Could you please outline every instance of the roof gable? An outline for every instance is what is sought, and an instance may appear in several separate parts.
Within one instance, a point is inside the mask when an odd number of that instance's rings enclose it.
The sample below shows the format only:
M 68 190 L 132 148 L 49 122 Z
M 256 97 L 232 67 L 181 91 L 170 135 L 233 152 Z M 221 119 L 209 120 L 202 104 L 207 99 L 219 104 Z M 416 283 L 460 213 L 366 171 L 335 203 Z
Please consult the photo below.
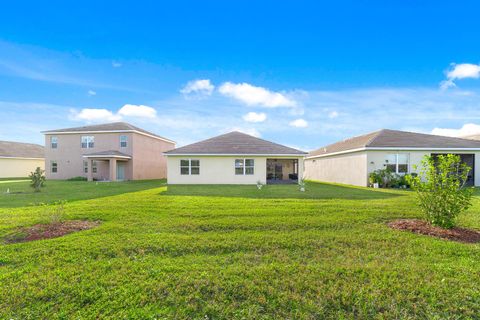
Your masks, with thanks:
M 248 155 L 301 155 L 307 154 L 305 152 L 265 140 L 239 132 L 232 132 L 225 134 L 201 141 L 172 150 L 164 153 L 167 155 L 241 155 L 243 154 Z
M 454 148 L 459 149 L 471 149 L 480 148 L 480 141 L 427 134 L 385 129 L 374 132 L 340 141 L 330 145 L 320 148 L 309 153 L 310 157 L 318 156 L 335 153 L 352 151 L 357 149 L 372 148 L 399 148 L 404 149 L 408 148 L 415 149 L 417 148 L 448 149 Z

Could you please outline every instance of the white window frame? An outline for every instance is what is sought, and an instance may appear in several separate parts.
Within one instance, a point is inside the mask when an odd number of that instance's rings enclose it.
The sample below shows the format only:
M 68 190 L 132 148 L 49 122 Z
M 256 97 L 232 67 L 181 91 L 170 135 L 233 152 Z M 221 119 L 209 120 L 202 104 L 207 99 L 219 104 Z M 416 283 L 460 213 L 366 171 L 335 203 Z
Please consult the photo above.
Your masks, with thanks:
M 83 163 L 83 169 L 84 173 L 88 173 L 88 160 L 84 160 Z
M 50 172 L 56 174 L 54 173 L 58 173 L 58 162 L 54 160 L 53 159 L 50 163 Z M 53 169 L 55 168 L 55 172 Z M 54 165 L 55 163 L 55 166 Z
M 395 170 L 396 171 L 392 172 L 400 175 L 404 175 L 410 173 L 410 153 L 388 153 L 386 157 L 390 155 L 394 155 L 395 157 L 395 161 L 394 166 L 395 164 Z M 406 155 L 407 157 L 407 164 L 406 162 L 407 168 L 407 172 L 399 172 L 399 155 Z M 388 163 L 386 159 L 386 161 L 385 166 L 390 165 L 393 163 Z
M 50 137 L 50 145 L 51 149 L 57 149 L 58 147 L 58 138 L 57 136 L 54 136 Z
M 200 175 L 200 160 L 198 159 L 180 159 L 180 175 Z M 188 168 L 188 174 L 186 173 L 182 173 L 182 168 Z M 198 166 L 192 166 L 192 161 L 198 161 Z M 198 173 L 192 173 L 192 168 L 198 168 Z M 182 161 L 188 161 L 188 166 L 186 166 L 182 165 Z
M 81 136 L 81 148 L 84 149 L 90 149 L 94 148 L 94 136 Z
M 126 135 L 120 135 L 120 148 L 127 148 L 128 146 L 128 136 Z M 123 142 L 126 145 L 122 145 Z M 123 138 L 124 140 L 124 141 L 122 140 Z
M 251 158 L 238 158 L 234 160 L 234 167 L 235 175 L 254 175 L 255 173 L 255 159 Z M 253 165 L 251 165 L 247 166 L 246 163 L 247 160 L 251 160 L 253 163 Z M 251 173 L 247 173 L 247 168 L 252 169 L 252 171 Z M 242 173 L 237 173 L 237 169 L 241 169 L 240 168 L 242 169 Z M 237 166 L 237 161 L 241 161 L 241 165 L 239 166 Z
M 97 162 L 98 161 L 94 160 L 92 162 L 92 173 L 97 173 Z

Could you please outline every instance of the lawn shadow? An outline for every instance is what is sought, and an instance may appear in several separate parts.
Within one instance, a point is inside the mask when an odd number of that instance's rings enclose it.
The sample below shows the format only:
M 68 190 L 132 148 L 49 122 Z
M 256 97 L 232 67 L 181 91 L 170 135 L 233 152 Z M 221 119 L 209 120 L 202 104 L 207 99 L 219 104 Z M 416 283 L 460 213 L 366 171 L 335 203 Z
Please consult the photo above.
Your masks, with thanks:
M 386 199 L 405 195 L 405 191 L 386 189 L 375 189 L 327 183 L 307 182 L 305 192 L 300 192 L 298 185 L 266 185 L 260 190 L 254 185 L 168 185 L 166 190 L 159 193 L 162 196 L 194 196 L 217 197 L 263 198 L 308 199 L 339 199 L 362 200 Z

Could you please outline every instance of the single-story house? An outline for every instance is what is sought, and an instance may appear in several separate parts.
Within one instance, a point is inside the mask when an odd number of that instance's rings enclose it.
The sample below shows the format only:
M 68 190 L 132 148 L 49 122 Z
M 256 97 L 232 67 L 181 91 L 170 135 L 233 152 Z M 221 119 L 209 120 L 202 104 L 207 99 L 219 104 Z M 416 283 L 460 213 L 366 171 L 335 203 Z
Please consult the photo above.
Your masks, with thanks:
M 263 184 L 270 183 L 296 183 L 303 177 L 303 160 L 306 153 L 302 151 L 238 132 L 232 132 L 175 149 L 164 153 L 167 157 L 167 179 L 169 184 L 255 184 L 259 182 Z
M 44 147 L 40 145 L 35 144 L 7 141 L 0 141 L 0 178 L 22 177 L 26 177 L 38 167 L 44 170 Z
M 161 179 L 166 177 L 166 158 L 162 153 L 175 148 L 175 142 L 171 140 L 125 122 L 116 122 L 114 123 L 98 124 L 78 127 L 45 131 L 45 161 L 46 175 L 48 179 L 67 179 L 75 177 L 84 177 L 90 180 L 115 181 L 120 180 Z
M 370 173 L 378 169 L 388 168 L 392 171 L 401 175 L 414 172 L 414 166 L 419 164 L 425 155 L 454 154 L 459 154 L 464 162 L 468 164 L 472 169 L 469 174 L 468 185 L 480 186 L 480 141 L 467 139 L 384 129 L 378 131 L 340 141 L 326 146 L 309 153 L 305 160 L 305 179 L 363 186 L 368 186 L 368 177 Z

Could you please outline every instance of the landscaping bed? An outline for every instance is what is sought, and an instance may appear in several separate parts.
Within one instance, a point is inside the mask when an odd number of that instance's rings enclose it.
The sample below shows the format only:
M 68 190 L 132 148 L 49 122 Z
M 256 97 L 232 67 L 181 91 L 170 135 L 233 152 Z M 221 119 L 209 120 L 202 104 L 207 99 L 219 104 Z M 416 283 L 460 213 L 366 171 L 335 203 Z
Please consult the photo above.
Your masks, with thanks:
M 28 227 L 23 227 L 19 229 L 5 238 L 5 243 L 13 243 L 26 242 L 60 237 L 72 233 L 93 228 L 99 225 L 100 221 L 76 220 L 69 220 L 46 224 L 38 224 Z
M 400 219 L 388 223 L 388 226 L 394 229 L 401 230 L 405 230 L 413 232 L 419 234 L 427 235 L 440 238 L 459 242 L 468 243 L 475 243 L 480 242 L 480 232 L 473 230 L 462 228 L 457 227 L 450 229 L 445 229 L 438 227 L 432 225 L 425 221 L 416 219 Z

